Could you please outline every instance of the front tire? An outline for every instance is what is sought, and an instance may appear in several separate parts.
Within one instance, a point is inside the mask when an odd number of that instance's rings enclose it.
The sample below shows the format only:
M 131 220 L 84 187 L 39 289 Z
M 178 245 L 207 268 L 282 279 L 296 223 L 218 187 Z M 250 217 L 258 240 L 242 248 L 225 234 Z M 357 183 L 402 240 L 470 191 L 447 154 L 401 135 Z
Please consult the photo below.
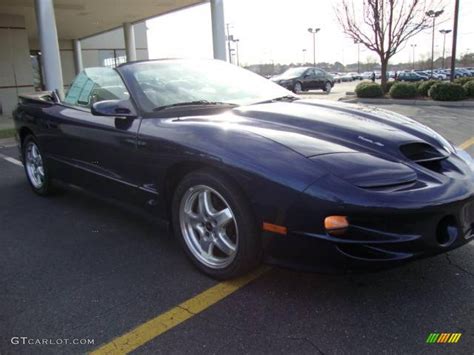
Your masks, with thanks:
M 197 268 L 209 276 L 220 280 L 232 278 L 248 272 L 259 264 L 261 257 L 260 231 L 248 203 L 236 185 L 227 177 L 213 170 L 206 169 L 191 173 L 184 177 L 175 191 L 172 203 L 172 215 L 173 229 L 187 255 Z
M 302 86 L 303 85 L 299 82 L 297 82 L 294 84 L 293 91 L 296 95 L 297 94 L 301 93 L 303 91 Z
M 44 157 L 36 139 L 31 134 L 24 139 L 22 143 L 22 151 L 24 167 L 27 179 L 33 191 L 39 195 L 44 196 L 50 195 L 53 191 L 51 179 L 47 167 L 46 168 Z

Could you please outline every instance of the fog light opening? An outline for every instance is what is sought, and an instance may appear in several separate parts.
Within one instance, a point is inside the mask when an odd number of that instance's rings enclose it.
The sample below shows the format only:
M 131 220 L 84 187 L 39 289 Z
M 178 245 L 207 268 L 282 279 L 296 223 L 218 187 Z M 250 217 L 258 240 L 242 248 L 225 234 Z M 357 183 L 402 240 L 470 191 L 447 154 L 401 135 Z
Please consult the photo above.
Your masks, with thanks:
M 458 235 L 458 229 L 455 218 L 452 216 L 447 216 L 442 219 L 438 224 L 436 232 L 436 239 L 439 245 L 443 247 L 446 247 L 450 245 L 457 239 Z

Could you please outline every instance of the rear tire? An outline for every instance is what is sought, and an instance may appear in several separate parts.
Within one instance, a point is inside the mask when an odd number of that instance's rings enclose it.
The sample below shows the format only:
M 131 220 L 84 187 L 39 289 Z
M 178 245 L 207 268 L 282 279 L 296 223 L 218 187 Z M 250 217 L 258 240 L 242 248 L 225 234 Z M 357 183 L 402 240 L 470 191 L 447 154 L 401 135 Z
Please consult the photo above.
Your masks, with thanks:
M 34 136 L 29 135 L 22 141 L 22 155 L 24 168 L 27 179 L 30 186 L 35 193 L 42 196 L 46 196 L 52 194 L 54 190 L 52 184 L 50 175 L 45 163 L 44 155 L 43 155 L 38 143 Z
M 228 177 L 213 170 L 205 169 L 190 173 L 184 177 L 175 190 L 172 203 L 172 221 L 174 233 L 178 237 L 183 248 L 189 258 L 199 270 L 213 278 L 221 280 L 233 278 L 248 272 L 259 264 L 261 259 L 261 246 L 260 231 L 248 202 L 243 196 L 238 187 Z
M 325 92 L 328 94 L 331 92 L 332 86 L 330 82 L 327 82 L 326 81 L 325 86 L 323 90 Z

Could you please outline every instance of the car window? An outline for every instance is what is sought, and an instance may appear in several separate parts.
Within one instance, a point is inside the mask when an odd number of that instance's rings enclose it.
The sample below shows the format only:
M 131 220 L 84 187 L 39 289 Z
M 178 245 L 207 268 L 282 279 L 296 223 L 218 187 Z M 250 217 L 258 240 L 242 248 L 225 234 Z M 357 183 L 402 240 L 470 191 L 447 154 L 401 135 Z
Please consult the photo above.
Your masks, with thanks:
M 316 77 L 320 77 L 324 76 L 324 72 L 323 71 L 318 69 L 314 69 L 314 72 Z
M 314 77 L 314 69 L 308 69 L 304 74 L 305 77 Z
M 88 68 L 82 71 L 76 78 L 68 91 L 64 100 L 65 103 L 76 106 L 90 108 L 94 102 L 117 99 L 120 100 L 124 100 L 129 98 L 129 94 L 122 80 L 117 72 L 113 68 Z

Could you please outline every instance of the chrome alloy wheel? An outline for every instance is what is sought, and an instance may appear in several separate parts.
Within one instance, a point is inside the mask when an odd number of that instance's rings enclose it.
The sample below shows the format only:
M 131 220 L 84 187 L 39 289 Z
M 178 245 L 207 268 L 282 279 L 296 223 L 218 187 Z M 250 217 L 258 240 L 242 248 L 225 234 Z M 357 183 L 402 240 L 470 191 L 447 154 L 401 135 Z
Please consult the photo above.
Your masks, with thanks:
M 226 200 L 215 190 L 210 187 L 203 185 L 198 185 L 188 189 L 182 197 L 179 209 L 179 220 L 181 232 L 188 247 L 192 254 L 203 264 L 208 267 L 215 269 L 222 269 L 230 265 L 235 258 L 238 246 L 238 232 L 237 223 L 233 212 Z
M 25 162 L 27 174 L 30 181 L 34 188 L 38 189 L 42 188 L 45 182 L 45 173 L 44 169 L 43 160 L 39 150 L 37 146 L 34 142 L 30 141 L 26 146 L 25 155 Z

